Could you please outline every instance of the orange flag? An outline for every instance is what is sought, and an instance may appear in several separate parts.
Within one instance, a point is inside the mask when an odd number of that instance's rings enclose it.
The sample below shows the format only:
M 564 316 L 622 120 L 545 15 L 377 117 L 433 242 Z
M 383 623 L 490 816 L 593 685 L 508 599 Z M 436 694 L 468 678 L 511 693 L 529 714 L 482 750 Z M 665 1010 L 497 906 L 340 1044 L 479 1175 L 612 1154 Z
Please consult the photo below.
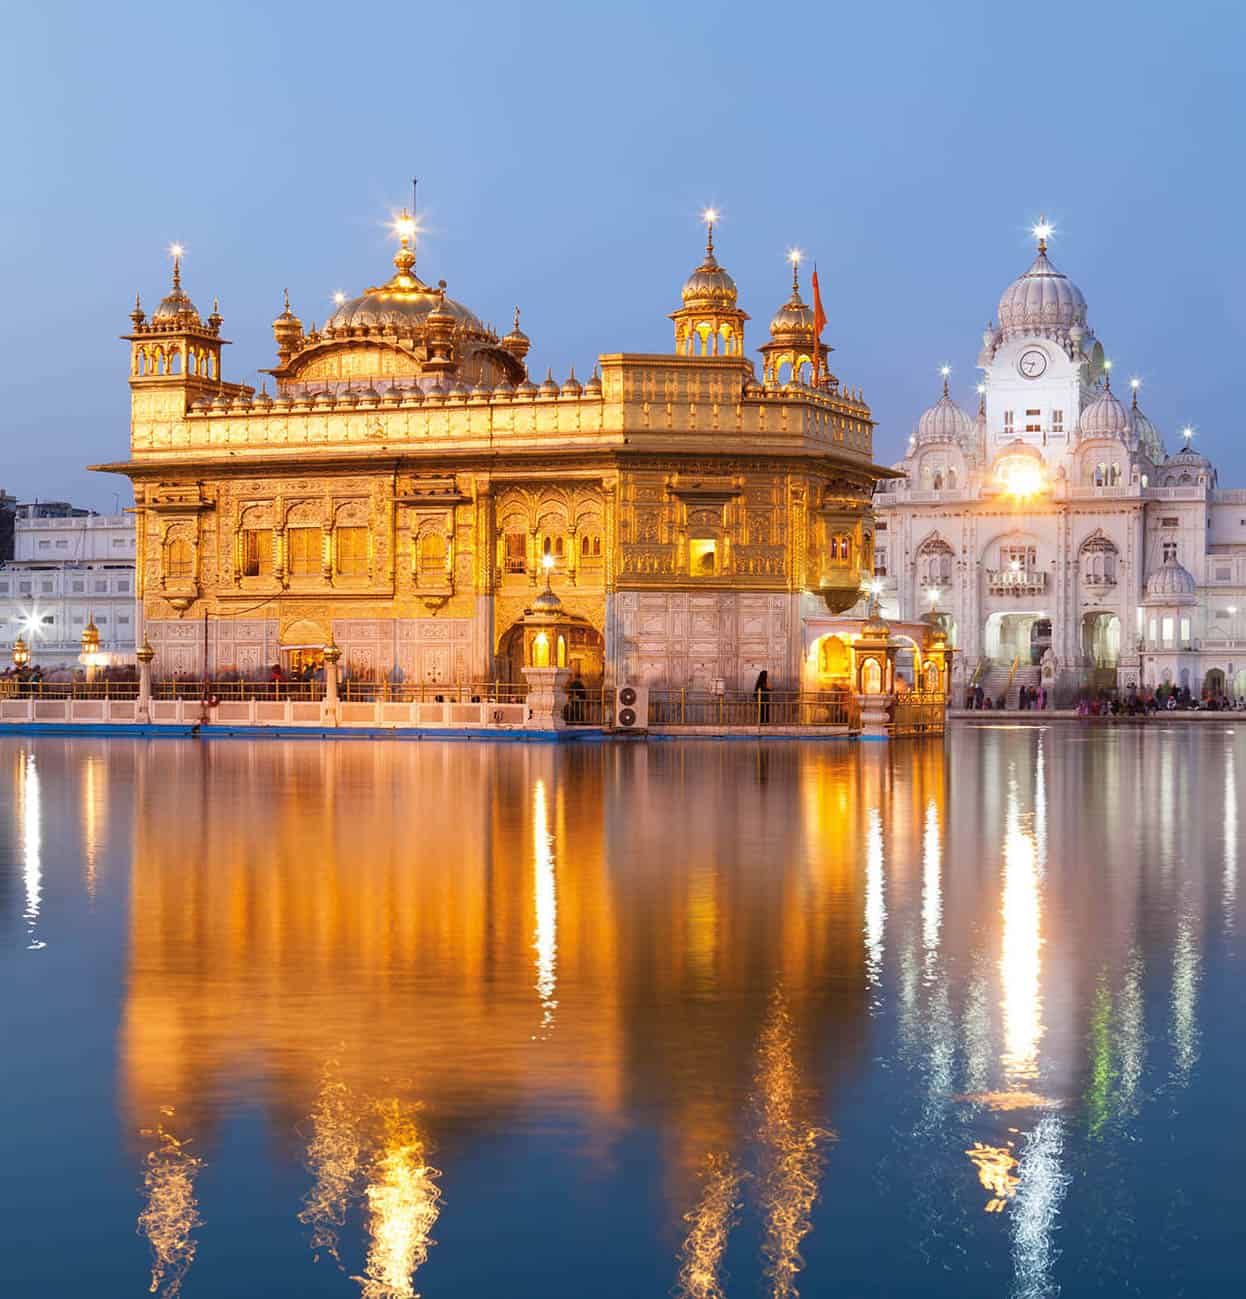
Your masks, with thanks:
M 811 277 L 813 300 L 813 320 L 815 351 L 814 365 L 815 369 L 815 383 L 820 377 L 821 350 L 820 345 L 820 335 L 827 322 L 827 318 L 822 303 L 816 263 Z

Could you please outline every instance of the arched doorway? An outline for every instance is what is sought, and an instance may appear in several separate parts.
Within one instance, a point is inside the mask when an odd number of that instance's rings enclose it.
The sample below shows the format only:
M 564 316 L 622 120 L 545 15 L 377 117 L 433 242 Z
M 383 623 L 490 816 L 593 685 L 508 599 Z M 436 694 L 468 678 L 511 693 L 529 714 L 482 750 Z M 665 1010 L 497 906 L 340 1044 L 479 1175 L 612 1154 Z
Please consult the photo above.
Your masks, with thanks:
M 559 639 L 563 643 L 549 647 L 550 666 L 565 666 L 580 677 L 588 688 L 600 687 L 604 671 L 604 638 L 590 623 L 580 619 L 573 619 L 571 625 Z M 523 624 L 517 621 L 500 637 L 495 659 L 497 676 L 500 681 L 517 684 L 523 684 L 524 651 Z
M 1018 659 L 1022 665 L 1038 665 L 1045 651 L 1052 645 L 1052 625 L 1050 617 L 1044 611 L 991 613 L 985 623 L 984 648 L 986 656 L 993 662 L 1000 665 L 1009 665 Z
M 300 676 L 320 668 L 323 664 L 324 648 L 331 638 L 329 630 L 320 622 L 304 619 L 289 624 L 282 632 L 280 638 L 281 667 L 289 676 Z
M 852 686 L 852 657 L 850 648 L 844 639 L 838 635 L 830 634 L 821 638 L 816 644 L 815 664 L 816 670 L 816 680 L 814 684 L 816 688 L 828 688 L 835 685 Z
M 1203 695 L 1210 698 L 1218 698 L 1224 695 L 1226 690 L 1226 674 L 1222 669 L 1212 668 L 1206 674 L 1203 684 Z
M 1096 611 L 1083 614 L 1082 631 L 1082 651 L 1088 661 L 1097 669 L 1117 668 L 1120 652 L 1120 619 L 1115 613 Z

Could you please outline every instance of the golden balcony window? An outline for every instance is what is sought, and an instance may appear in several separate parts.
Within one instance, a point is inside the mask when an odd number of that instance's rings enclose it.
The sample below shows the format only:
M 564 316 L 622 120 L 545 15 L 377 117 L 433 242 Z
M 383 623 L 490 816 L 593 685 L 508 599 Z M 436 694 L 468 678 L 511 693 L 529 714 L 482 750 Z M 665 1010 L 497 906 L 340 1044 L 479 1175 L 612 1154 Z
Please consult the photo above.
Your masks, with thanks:
M 718 571 L 717 541 L 713 539 L 694 539 L 689 541 L 689 571 L 692 576 L 715 576 Z
M 193 554 L 190 542 L 184 538 L 174 538 L 168 542 L 165 551 L 165 561 L 164 566 L 165 576 L 169 578 L 190 578 L 193 572 Z
M 524 573 L 527 568 L 527 534 L 514 532 L 505 534 L 504 557 L 504 572 L 509 573 Z
M 272 571 L 273 534 L 271 529 L 244 529 L 241 535 L 242 567 L 242 576 L 268 576 Z
M 419 540 L 418 555 L 419 568 L 423 573 L 444 571 L 446 558 L 446 544 L 444 536 L 438 533 L 427 533 Z
M 323 536 L 322 529 L 318 527 L 296 527 L 288 530 L 287 539 L 289 558 L 289 573 L 293 576 L 318 576 L 321 572 L 323 561 Z
M 336 554 L 336 570 L 338 574 L 350 576 L 366 576 L 368 571 L 369 530 L 365 527 L 357 526 L 338 527 L 335 532 Z
M 852 556 L 852 538 L 845 534 L 837 534 L 830 537 L 829 550 L 829 558 L 831 563 L 840 566 L 850 564 Z
M 580 547 L 580 558 L 583 565 L 589 566 L 600 565 L 602 558 L 602 540 L 600 535 L 583 534 L 581 538 Z

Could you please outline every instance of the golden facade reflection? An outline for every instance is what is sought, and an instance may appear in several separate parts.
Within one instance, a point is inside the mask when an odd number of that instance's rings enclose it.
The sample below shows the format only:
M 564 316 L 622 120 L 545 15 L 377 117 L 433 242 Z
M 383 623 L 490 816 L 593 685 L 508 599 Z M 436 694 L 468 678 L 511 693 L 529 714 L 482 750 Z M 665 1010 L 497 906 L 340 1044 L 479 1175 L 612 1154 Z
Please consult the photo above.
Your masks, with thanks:
M 730 1158 L 720 1152 L 707 1156 L 702 1176 L 704 1188 L 695 1208 L 684 1217 L 690 1227 L 679 1252 L 680 1265 L 676 1293 L 677 1299 L 726 1299 L 722 1273 L 722 1264 L 729 1234 L 736 1222 L 740 1209 L 739 1190 L 745 1174 Z
M 205 1162 L 189 1149 L 190 1139 L 177 1137 L 172 1130 L 175 1120 L 173 1107 L 165 1107 L 155 1128 L 141 1134 L 153 1144 L 146 1156 L 143 1183 L 145 1202 L 138 1219 L 138 1230 L 148 1239 L 152 1259 L 149 1291 L 166 1299 L 173 1299 L 178 1295 L 196 1254 L 197 1244 L 194 1233 L 202 1224 L 194 1183 Z
M 1004 1026 L 1002 1062 L 1006 1084 L 1013 1086 L 1032 1084 L 1039 1074 L 1039 1048 L 1044 1033 L 1041 982 L 1041 903 L 1036 845 L 1033 832 L 1023 826 L 1015 780 L 1009 794 L 1004 846 L 1003 927 L 1000 964 Z

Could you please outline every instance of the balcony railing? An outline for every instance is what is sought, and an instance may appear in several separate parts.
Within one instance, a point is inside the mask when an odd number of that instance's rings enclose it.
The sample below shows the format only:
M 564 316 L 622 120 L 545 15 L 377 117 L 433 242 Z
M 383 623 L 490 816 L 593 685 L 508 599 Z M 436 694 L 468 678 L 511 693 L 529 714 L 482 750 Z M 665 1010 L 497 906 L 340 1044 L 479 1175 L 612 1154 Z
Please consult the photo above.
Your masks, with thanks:
M 987 570 L 988 587 L 992 594 L 1016 595 L 1039 595 L 1046 592 L 1048 584 L 1048 576 L 1046 572 L 1027 569 L 1006 568 L 1002 570 Z
M 799 692 L 772 691 L 764 695 L 741 692 L 716 693 L 681 689 L 654 689 L 649 692 L 649 727 L 654 728 L 687 726 L 691 727 L 824 726 L 859 730 L 860 714 L 855 698 L 847 691 Z

